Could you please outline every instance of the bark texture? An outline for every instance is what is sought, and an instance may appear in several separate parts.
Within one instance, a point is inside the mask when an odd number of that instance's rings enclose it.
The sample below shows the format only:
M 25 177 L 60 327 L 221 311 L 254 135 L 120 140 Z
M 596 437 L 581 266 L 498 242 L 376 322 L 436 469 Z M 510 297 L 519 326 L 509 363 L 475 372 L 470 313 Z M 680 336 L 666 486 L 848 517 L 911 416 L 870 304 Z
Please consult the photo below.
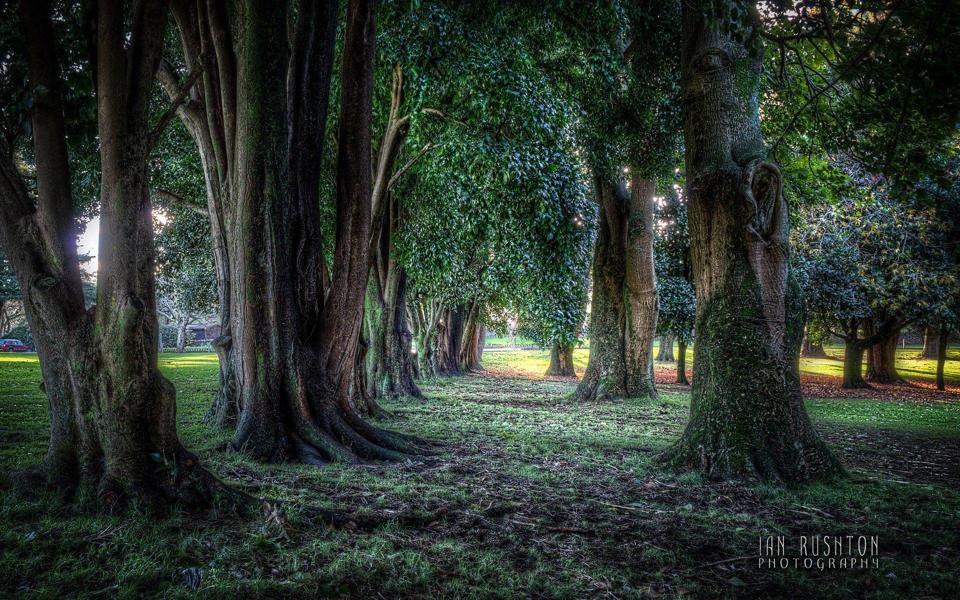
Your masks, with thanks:
M 576 377 L 576 373 L 573 358 L 573 346 L 565 346 L 555 343 L 551 349 L 549 366 L 545 374 L 546 376 L 569 377 Z
M 683 3 L 682 85 L 687 183 L 692 262 L 697 298 L 695 361 L 690 420 L 682 436 L 664 459 L 679 467 L 693 467 L 714 478 L 757 478 L 797 482 L 829 477 L 841 472 L 841 467 L 814 430 L 802 403 L 799 376 L 799 356 L 803 319 L 801 297 L 788 269 L 788 217 L 781 173 L 774 164 L 767 162 L 759 125 L 758 99 L 762 52 L 755 9 L 745 3 L 729 1 L 721 13 L 719 27 L 708 27 L 707 18 L 717 8 L 710 2 Z
M 354 0 L 348 4 L 342 59 L 340 113 L 336 166 L 336 222 L 332 270 L 327 270 L 322 253 L 319 190 L 319 158 L 322 153 L 337 12 L 336 3 L 306 3 L 300 7 L 290 56 L 287 52 L 286 12 L 270 1 L 249 0 L 245 3 L 237 53 L 238 75 L 237 151 L 235 229 L 238 233 L 231 255 L 232 281 L 245 283 L 234 287 L 233 333 L 242 408 L 232 447 L 263 461 L 296 460 L 315 464 L 363 459 L 400 459 L 419 449 L 409 439 L 372 427 L 358 416 L 351 400 L 365 292 L 368 280 L 371 231 L 371 92 L 375 46 L 374 1 Z
M 478 300 L 468 305 L 464 322 L 458 360 L 460 370 L 465 373 L 479 372 L 483 371 L 482 362 L 482 354 L 484 339 L 484 329 L 481 319 L 481 304 Z
M 240 405 L 232 336 L 232 289 L 229 239 L 235 236 L 227 212 L 234 202 L 234 175 L 237 165 L 234 141 L 236 136 L 236 60 L 231 47 L 228 12 L 225 0 L 171 0 L 171 11 L 179 31 L 184 59 L 192 75 L 187 78 L 187 85 L 182 85 L 169 63 L 161 63 L 158 78 L 167 96 L 176 105 L 176 114 L 197 146 L 204 177 L 218 290 L 220 334 L 211 345 L 218 355 L 220 372 L 218 389 L 207 415 L 207 420 L 218 427 L 232 427 L 236 423 Z
M 85 312 L 77 262 L 73 211 L 56 46 L 48 2 L 23 1 L 20 12 L 27 42 L 31 90 L 34 95 L 33 130 L 38 182 L 36 204 L 32 201 L 14 164 L 7 157 L 0 163 L 3 173 L 0 231 L 23 288 L 28 318 L 35 334 L 50 405 L 51 439 L 46 462 L 49 481 L 67 493 L 83 486 L 109 507 L 122 507 L 132 498 L 157 508 L 175 502 L 191 506 L 208 506 L 220 485 L 180 443 L 175 429 L 175 388 L 158 372 L 158 325 L 155 302 L 152 208 L 148 191 L 147 161 L 154 137 L 148 122 L 149 96 L 162 49 L 167 12 L 164 1 L 139 2 L 128 15 L 121 4 L 103 1 L 96 10 L 96 89 L 101 166 L 101 213 L 97 309 Z
M 896 369 L 896 353 L 899 336 L 899 330 L 894 330 L 885 338 L 868 349 L 867 368 L 867 380 L 874 383 L 892 384 L 905 382 L 899 376 Z
M 593 283 L 590 324 L 591 341 L 588 367 L 573 397 L 578 401 L 586 401 L 630 398 L 655 398 L 657 394 L 653 374 L 653 339 L 655 334 L 657 311 L 656 284 L 653 266 L 652 239 L 654 181 L 634 177 L 629 194 L 622 184 L 616 185 L 595 173 L 594 182 L 597 200 L 600 205 L 600 217 L 592 267 Z

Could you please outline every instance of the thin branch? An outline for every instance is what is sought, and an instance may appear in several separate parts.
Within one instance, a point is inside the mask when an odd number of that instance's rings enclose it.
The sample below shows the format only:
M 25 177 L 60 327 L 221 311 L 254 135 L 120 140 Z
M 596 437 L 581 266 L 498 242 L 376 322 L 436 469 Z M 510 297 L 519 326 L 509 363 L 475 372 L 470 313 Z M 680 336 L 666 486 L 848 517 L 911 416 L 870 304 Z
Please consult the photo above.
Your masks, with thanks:
M 153 191 L 157 196 L 169 201 L 182 207 L 190 209 L 199 214 L 205 215 L 209 215 L 207 208 L 189 200 L 181 195 L 167 189 L 160 188 Z
M 444 112 L 437 109 L 431 108 L 423 108 L 422 112 L 433 115 L 445 120 L 453 122 L 459 125 L 464 127 L 468 127 L 468 124 L 466 122 L 459 120 L 452 116 Z
M 189 74 L 185 83 L 171 100 L 171 104 L 161 117 L 158 122 L 149 135 L 149 144 L 151 147 L 155 145 L 163 131 L 174 117 L 177 111 L 189 98 L 190 91 L 199 78 L 203 71 L 203 54 L 198 59 L 195 65 Z M 169 96 L 171 91 L 166 84 L 165 87 Z
M 399 179 L 423 156 L 428 152 L 440 146 L 439 144 L 431 143 L 426 143 L 420 150 L 420 151 L 405 164 L 393 174 L 387 184 L 387 190 L 390 190 Z

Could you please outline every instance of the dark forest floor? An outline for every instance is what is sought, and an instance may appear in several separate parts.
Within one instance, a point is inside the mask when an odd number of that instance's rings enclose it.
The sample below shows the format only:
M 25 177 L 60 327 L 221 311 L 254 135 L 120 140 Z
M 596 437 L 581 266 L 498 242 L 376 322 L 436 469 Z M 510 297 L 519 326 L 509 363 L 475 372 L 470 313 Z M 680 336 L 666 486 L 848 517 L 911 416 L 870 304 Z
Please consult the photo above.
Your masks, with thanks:
M 569 597 L 628 598 L 681 597 L 960 598 L 960 396 L 921 400 L 910 397 L 811 399 L 806 403 L 816 425 L 851 472 L 846 480 L 794 489 L 758 484 L 707 482 L 694 473 L 669 473 L 656 465 L 656 455 L 679 435 L 688 416 L 689 390 L 664 384 L 659 401 L 574 405 L 564 399 L 575 387 L 571 381 L 522 378 L 501 368 L 511 357 L 498 357 L 495 368 L 482 375 L 432 381 L 423 386 L 428 400 L 385 403 L 395 417 L 380 424 L 439 442 L 439 454 L 412 463 L 316 468 L 296 465 L 258 465 L 235 454 L 216 450 L 230 434 L 208 429 L 201 420 L 216 382 L 216 359 L 209 355 L 165 356 L 164 367 L 178 387 L 182 437 L 225 482 L 282 505 L 254 518 L 175 515 L 157 522 L 141 516 L 89 515 L 19 486 L 15 471 L 37 464 L 45 445 L 45 409 L 36 362 L 4 361 L 0 369 L 0 595 L 131 597 Z M 864 568 L 758 568 L 761 537 L 783 535 L 789 549 L 807 536 L 878 536 L 878 563 Z M 333 528 L 316 521 L 317 507 L 340 509 L 350 517 L 346 526 Z

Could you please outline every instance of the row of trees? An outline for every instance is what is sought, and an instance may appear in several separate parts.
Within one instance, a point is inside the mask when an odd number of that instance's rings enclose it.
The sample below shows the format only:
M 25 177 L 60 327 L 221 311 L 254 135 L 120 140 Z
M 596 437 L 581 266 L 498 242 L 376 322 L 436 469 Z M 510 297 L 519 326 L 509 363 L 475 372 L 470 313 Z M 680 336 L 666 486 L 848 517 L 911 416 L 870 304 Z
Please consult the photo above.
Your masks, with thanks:
M 177 440 L 174 388 L 157 369 L 157 289 L 172 285 L 160 273 L 213 272 L 216 285 L 186 290 L 186 301 L 216 295 L 220 382 L 209 416 L 216 425 L 235 428 L 230 447 L 261 461 L 330 462 L 404 458 L 423 450 L 420 441 L 372 426 L 363 417 L 378 411 L 377 398 L 420 395 L 415 379 L 479 369 L 484 325 L 507 310 L 553 352 L 559 372 L 570 369 L 591 279 L 590 362 L 575 395 L 580 400 L 654 396 L 652 342 L 658 331 L 686 343 L 697 332 L 690 423 L 666 460 L 715 475 L 802 481 L 833 476 L 842 470 L 810 425 L 799 393 L 798 352 L 806 318 L 789 251 L 788 189 L 806 201 L 824 189 L 823 179 L 801 163 L 831 150 L 827 137 L 805 135 L 826 112 L 877 126 L 822 167 L 832 174 L 842 157 L 889 179 L 891 190 L 939 189 L 932 166 L 902 146 L 933 148 L 952 135 L 941 114 L 957 114 L 956 99 L 913 104 L 941 82 L 922 77 L 905 89 L 877 90 L 890 71 L 913 69 L 902 46 L 920 42 L 925 26 L 956 27 L 929 11 L 889 4 L 825 7 L 772 3 L 761 12 L 744 0 L 661 3 L 496 3 L 332 1 L 142 0 L 129 6 L 105 0 L 76 6 L 24 0 L 3 31 L 13 52 L 3 85 L 28 101 L 3 109 L 9 132 L 0 167 L 0 234 L 18 280 L 42 364 L 52 423 L 47 469 L 50 481 L 63 489 L 91 488 L 108 504 L 136 496 L 158 503 L 207 504 L 220 487 Z M 96 306 L 84 304 L 75 228 L 97 206 L 101 221 Z M 821 101 L 906 105 L 896 128 L 856 103 L 838 112 Z M 176 219 L 155 236 L 155 205 Z M 213 252 L 208 260 L 194 250 L 204 239 Z M 769 82 L 770 64 L 780 65 L 778 79 Z M 889 144 L 882 161 L 870 150 Z

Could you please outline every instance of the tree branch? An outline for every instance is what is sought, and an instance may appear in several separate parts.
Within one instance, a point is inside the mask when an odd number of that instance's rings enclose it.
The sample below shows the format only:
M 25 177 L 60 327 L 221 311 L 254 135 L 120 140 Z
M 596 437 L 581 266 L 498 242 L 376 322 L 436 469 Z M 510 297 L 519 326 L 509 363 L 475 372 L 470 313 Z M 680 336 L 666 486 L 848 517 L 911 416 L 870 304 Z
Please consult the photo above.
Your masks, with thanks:
M 203 55 L 201 55 L 188 76 L 186 81 L 176 94 L 172 94 L 169 78 L 171 74 L 169 67 L 164 62 L 158 72 L 164 74 L 160 77 L 161 82 L 171 99 L 171 104 L 163 114 L 149 135 L 149 146 L 154 147 L 163 131 L 176 114 L 181 105 L 188 101 L 190 91 L 196 83 L 203 71 Z

